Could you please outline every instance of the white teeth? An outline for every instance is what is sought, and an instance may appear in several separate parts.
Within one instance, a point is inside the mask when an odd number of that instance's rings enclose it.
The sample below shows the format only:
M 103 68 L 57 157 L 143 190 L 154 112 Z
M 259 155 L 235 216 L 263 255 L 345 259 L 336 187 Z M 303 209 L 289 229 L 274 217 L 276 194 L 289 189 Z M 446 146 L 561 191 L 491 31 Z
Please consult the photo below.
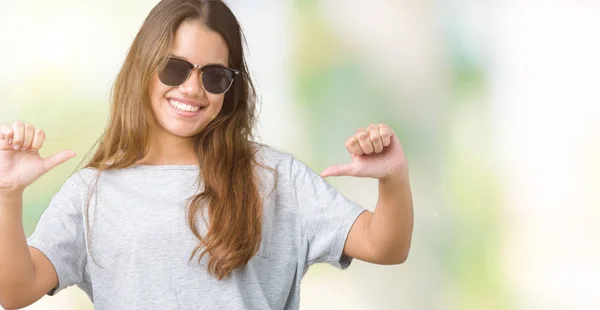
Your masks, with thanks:
M 195 112 L 199 110 L 201 108 L 197 106 L 187 105 L 174 100 L 169 100 L 169 103 L 174 107 L 180 110 L 190 112 Z

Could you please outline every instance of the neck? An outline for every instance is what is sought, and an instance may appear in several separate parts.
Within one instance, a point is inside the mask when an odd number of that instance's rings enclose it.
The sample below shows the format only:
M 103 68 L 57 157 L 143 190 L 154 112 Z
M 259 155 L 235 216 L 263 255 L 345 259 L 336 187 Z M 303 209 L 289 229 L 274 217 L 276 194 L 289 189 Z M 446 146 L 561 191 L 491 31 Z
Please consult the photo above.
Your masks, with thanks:
M 150 147 L 147 154 L 140 160 L 136 163 L 147 165 L 197 165 L 198 163 L 197 154 L 194 145 L 194 138 L 178 137 L 161 131 L 157 134 L 153 134 L 150 143 Z

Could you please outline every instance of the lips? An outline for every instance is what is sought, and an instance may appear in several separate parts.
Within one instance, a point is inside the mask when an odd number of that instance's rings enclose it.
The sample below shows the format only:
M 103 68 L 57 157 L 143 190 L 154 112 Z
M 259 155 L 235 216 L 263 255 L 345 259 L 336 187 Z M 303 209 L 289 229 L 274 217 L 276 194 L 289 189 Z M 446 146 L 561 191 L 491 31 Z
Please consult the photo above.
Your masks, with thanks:
M 184 103 L 181 102 L 173 99 L 171 99 L 167 101 L 169 101 L 170 105 L 179 110 L 186 112 L 196 112 L 203 108 L 198 105 L 192 105 Z

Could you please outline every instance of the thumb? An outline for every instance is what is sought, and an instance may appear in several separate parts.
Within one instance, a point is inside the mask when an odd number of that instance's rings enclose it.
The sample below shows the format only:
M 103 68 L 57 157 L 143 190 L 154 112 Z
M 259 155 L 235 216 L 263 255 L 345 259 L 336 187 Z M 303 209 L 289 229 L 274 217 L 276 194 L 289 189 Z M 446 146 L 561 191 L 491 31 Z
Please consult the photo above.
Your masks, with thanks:
M 76 152 L 72 151 L 62 151 L 56 154 L 55 154 L 50 157 L 43 159 L 45 173 L 60 165 L 73 158 L 77 155 Z
M 350 164 L 345 164 L 347 165 L 340 165 L 332 166 L 327 168 L 320 173 L 323 178 L 331 176 L 353 176 L 354 174 L 354 170 Z

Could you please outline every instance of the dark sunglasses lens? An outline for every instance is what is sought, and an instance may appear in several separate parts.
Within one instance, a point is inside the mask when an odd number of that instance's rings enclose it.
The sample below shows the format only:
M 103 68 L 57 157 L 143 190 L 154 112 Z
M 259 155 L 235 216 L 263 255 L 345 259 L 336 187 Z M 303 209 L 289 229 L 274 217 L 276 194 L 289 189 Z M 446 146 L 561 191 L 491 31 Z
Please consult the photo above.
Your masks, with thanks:
M 234 77 L 234 72 L 224 67 L 218 66 L 207 66 L 202 69 L 202 79 L 204 87 L 208 92 L 215 94 L 221 94 L 227 91 L 231 85 L 233 81 Z
M 191 71 L 190 64 L 185 61 L 177 59 L 170 58 L 165 66 L 159 74 L 159 78 L 163 84 L 170 86 L 178 86 L 184 83 L 187 79 Z

